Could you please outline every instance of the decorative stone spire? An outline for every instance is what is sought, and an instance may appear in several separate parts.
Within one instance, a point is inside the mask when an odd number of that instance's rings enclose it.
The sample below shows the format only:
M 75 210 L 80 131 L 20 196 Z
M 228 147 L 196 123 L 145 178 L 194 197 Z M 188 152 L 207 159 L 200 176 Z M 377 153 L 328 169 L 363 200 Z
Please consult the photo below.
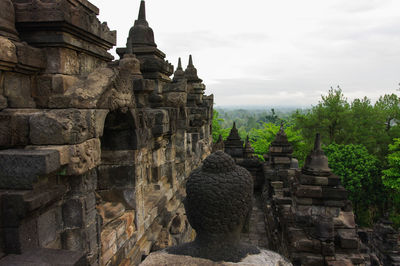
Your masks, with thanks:
M 254 156 L 254 149 L 253 149 L 249 140 L 249 136 L 247 135 L 245 143 L 244 152 L 244 158 L 253 158 Z
M 284 130 L 283 123 L 284 122 L 281 122 L 280 129 L 275 137 L 274 142 L 273 140 L 272 145 L 290 145 L 290 142 L 289 144 L 287 136 Z
M 280 129 L 275 137 L 274 141 L 271 144 L 269 149 L 269 153 L 267 157 L 271 165 L 276 168 L 290 168 L 292 157 L 293 149 L 290 143 L 289 142 L 283 126 L 283 122 L 282 121 L 280 128 Z
M 185 78 L 190 82 L 202 82 L 202 80 L 198 77 L 197 73 L 197 69 L 194 67 L 193 62 L 192 55 L 189 55 L 189 62 L 187 67 L 185 71 Z
M 174 74 L 173 80 L 174 82 L 176 81 L 183 80 L 181 79 L 185 78 L 185 72 L 183 70 L 181 63 L 181 58 L 179 58 L 178 62 L 178 66 Z
M 243 156 L 243 142 L 240 137 L 238 131 L 236 127 L 236 123 L 234 121 L 232 128 L 228 137 L 224 143 L 225 148 L 225 152 L 235 158 L 242 158 Z
M 219 150 L 222 151 L 224 151 L 224 142 L 221 134 L 220 134 L 218 139 L 216 143 L 213 144 L 213 148 L 212 151 L 215 152 Z
M 318 132 L 315 139 L 314 150 L 307 156 L 304 167 L 303 166 L 303 171 L 307 172 L 323 174 L 328 174 L 332 171 L 331 170 L 328 165 L 328 159 L 325 155 L 321 147 L 321 142 L 320 135 Z
M 146 15 L 145 6 L 145 2 L 146 1 L 142 0 L 140 6 L 138 18 L 138 20 L 142 20 L 146 21 Z
M 142 0 L 140 4 L 139 15 L 138 13 L 138 18 L 135 22 L 133 27 L 130 30 L 127 45 L 129 51 L 129 47 L 133 47 L 150 46 L 154 47 L 158 46 L 155 43 L 153 30 L 150 28 L 148 23 L 146 19 L 145 2 L 146 1 Z

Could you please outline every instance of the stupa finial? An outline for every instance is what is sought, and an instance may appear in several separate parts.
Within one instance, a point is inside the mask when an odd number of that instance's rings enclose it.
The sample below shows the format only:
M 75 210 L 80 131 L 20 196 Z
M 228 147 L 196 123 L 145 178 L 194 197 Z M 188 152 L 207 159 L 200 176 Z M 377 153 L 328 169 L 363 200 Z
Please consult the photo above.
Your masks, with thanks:
M 321 142 L 320 133 L 317 133 L 316 136 L 314 146 L 314 150 L 316 151 L 320 151 L 322 150 L 321 146 Z
M 177 69 L 183 70 L 182 69 L 181 58 L 179 57 L 178 61 L 178 65 Z
M 146 1 L 142 0 L 140 6 L 138 18 L 138 20 L 146 20 L 145 2 Z
M 192 55 L 189 55 L 189 60 L 188 67 L 193 67 L 194 66 L 193 63 Z

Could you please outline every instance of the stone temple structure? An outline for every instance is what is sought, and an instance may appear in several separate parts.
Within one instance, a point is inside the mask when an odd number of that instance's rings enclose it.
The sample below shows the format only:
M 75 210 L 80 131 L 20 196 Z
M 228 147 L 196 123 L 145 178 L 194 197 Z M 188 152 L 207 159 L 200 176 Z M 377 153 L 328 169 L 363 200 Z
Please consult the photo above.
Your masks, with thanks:
M 107 51 L 116 44 L 116 32 L 97 19 L 99 9 L 86 0 L 1 0 L 0 7 L 0 265 L 51 265 L 58 261 L 66 265 L 137 265 L 149 252 L 192 240 L 192 230 L 187 221 L 182 201 L 185 194 L 183 182 L 211 151 L 211 128 L 213 97 L 204 95 L 205 87 L 197 73 L 191 55 L 188 67 L 183 71 L 180 63 L 172 80 L 174 69 L 156 45 L 153 31 L 146 20 L 145 1 L 140 2 L 139 16 L 129 33 L 126 47 L 117 49 L 120 60 L 115 60 Z
M 249 232 L 242 232 L 242 240 L 251 243 L 267 243 L 266 247 L 286 257 L 295 265 L 391 265 L 400 265 L 400 234 L 392 228 L 390 221 L 382 220 L 372 229 L 359 228 L 356 223 L 351 203 L 347 197 L 347 192 L 340 183 L 340 178 L 331 172 L 328 164 L 328 160 L 321 148 L 320 136 L 317 134 L 314 148 L 306 159 L 304 166 L 299 170 L 297 159 L 292 156 L 293 150 L 282 125 L 269 149 L 269 153 L 264 155 L 265 162 L 256 164 L 247 161 L 252 150 L 247 138 L 245 146 L 234 124 L 229 137 L 224 141 L 220 140 L 213 145 L 213 150 L 224 150 L 234 158 L 235 162 L 249 170 L 258 185 L 254 187 L 253 210 L 248 226 Z

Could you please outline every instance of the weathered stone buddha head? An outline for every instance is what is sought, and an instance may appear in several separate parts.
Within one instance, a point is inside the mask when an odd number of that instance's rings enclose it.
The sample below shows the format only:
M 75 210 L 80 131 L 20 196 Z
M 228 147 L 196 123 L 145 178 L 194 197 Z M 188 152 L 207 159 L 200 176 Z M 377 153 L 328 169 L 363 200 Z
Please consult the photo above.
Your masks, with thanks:
M 236 165 L 233 159 L 227 154 L 221 151 L 217 151 L 206 158 L 202 166 L 192 172 L 190 175 L 186 185 L 186 190 L 187 196 L 185 202 L 186 214 L 191 225 L 196 231 L 196 237 L 195 241 L 181 246 L 171 248 L 167 251 L 173 254 L 187 255 L 219 261 L 238 261 L 249 254 L 255 254 L 259 253 L 258 248 L 240 243 L 240 233 L 247 217 L 252 207 L 253 181 L 249 172 L 245 169 Z
M 253 183 L 250 173 L 245 169 L 236 165 L 232 158 L 227 154 L 221 151 L 217 151 L 206 158 L 202 166 L 191 173 L 187 182 L 186 187 L 187 196 L 185 202 L 186 213 L 190 223 L 200 237 L 203 234 L 211 235 L 214 234 L 221 235 L 241 230 L 243 226 L 245 219 L 252 205 Z

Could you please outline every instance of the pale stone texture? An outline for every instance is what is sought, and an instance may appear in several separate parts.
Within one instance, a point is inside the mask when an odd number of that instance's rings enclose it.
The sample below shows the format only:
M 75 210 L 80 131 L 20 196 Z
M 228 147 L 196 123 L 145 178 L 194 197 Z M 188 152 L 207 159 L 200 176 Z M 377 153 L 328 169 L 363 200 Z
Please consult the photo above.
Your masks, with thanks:
M 141 266 L 160 265 L 170 265 L 193 266 L 197 265 L 212 266 L 229 266 L 238 265 L 249 266 L 253 265 L 274 266 L 291 266 L 292 264 L 280 255 L 274 252 L 266 250 L 261 250 L 260 254 L 253 255 L 249 255 L 240 262 L 236 263 L 230 262 L 214 262 L 210 260 L 188 256 L 181 256 L 177 255 L 169 254 L 163 251 L 152 253 L 140 264 Z
M 31 77 L 27 75 L 10 72 L 5 74 L 4 87 L 4 94 L 8 99 L 8 106 L 15 108 L 31 108 L 36 106 L 35 102 L 33 101 L 31 87 L 32 82 L 31 81 Z
M 11 67 L 14 62 L 15 65 L 18 61 L 17 60 L 16 48 L 14 43 L 8 39 L 3 37 L 4 36 L 0 36 L 0 47 L 2 48 L 2 52 L 0 54 L 0 61 L 3 61 L 2 64 L 9 64 Z

